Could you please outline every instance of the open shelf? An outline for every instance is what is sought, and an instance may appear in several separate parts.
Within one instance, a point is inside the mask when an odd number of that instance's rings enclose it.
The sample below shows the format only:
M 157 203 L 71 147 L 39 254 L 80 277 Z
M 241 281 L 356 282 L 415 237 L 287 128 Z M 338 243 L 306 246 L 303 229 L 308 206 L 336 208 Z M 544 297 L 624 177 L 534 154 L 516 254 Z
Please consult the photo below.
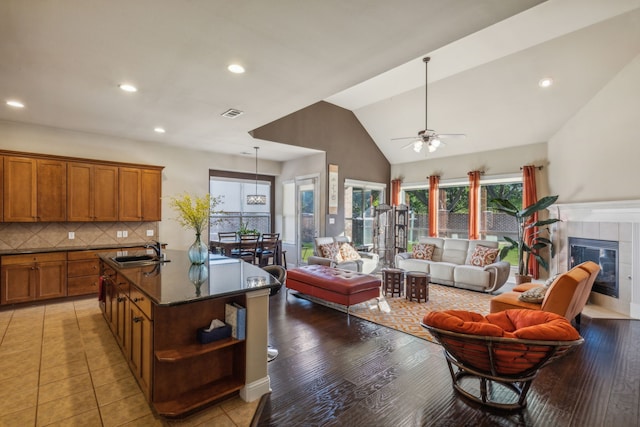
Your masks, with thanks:
M 168 417 L 176 417 L 184 415 L 199 408 L 238 391 L 244 387 L 244 382 L 232 377 L 226 377 L 212 383 L 193 389 L 181 394 L 180 397 L 174 400 L 159 402 L 154 402 L 155 409 L 161 415 Z
M 231 338 L 225 338 L 206 344 L 193 344 L 173 349 L 160 350 L 155 352 L 156 359 L 161 362 L 176 362 L 214 352 L 223 348 L 236 345 L 245 341 L 241 340 L 229 337 Z

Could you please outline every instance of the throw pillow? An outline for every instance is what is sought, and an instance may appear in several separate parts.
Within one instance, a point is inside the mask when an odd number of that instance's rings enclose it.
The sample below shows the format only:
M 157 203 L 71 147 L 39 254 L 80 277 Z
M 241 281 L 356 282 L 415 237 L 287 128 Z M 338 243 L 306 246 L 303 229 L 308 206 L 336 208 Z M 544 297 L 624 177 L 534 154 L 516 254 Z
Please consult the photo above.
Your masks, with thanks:
M 340 250 L 336 241 L 328 244 L 322 244 L 317 247 L 322 257 L 330 259 L 337 262 L 342 262 L 342 258 L 340 254 Z
M 557 274 L 551 277 L 546 280 L 544 286 L 547 288 L 555 281 L 560 274 Z
M 412 258 L 417 259 L 428 260 L 432 260 L 433 252 L 434 254 L 435 245 L 431 244 L 417 243 L 413 245 L 412 254 Z
M 494 263 L 496 260 L 499 252 L 499 248 L 491 248 L 481 245 L 477 245 L 475 248 L 470 260 L 470 264 L 476 266 L 483 267 L 490 264 Z
M 341 243 L 340 246 L 339 251 L 340 255 L 344 261 L 349 261 L 362 259 L 360 255 L 351 244 L 347 243 Z
M 526 302 L 533 303 L 541 303 L 544 299 L 547 288 L 543 286 L 539 286 L 528 290 L 524 292 L 519 296 L 519 300 Z

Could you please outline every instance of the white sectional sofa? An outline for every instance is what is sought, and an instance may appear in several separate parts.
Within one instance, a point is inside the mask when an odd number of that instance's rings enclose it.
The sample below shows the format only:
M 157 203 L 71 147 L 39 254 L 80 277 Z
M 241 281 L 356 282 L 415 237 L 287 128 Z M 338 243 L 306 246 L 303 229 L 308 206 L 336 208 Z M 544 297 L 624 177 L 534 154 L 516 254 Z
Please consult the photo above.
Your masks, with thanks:
M 419 239 L 419 243 L 435 245 L 431 260 L 412 258 L 412 252 L 399 253 L 395 258 L 395 266 L 406 271 L 420 271 L 430 274 L 432 283 L 440 284 L 490 293 L 502 287 L 507 281 L 510 270 L 510 264 L 499 260 L 490 264 L 482 266 L 471 265 L 471 258 L 477 246 L 482 246 L 492 248 L 498 248 L 498 242 L 494 241 L 439 238 L 428 237 Z

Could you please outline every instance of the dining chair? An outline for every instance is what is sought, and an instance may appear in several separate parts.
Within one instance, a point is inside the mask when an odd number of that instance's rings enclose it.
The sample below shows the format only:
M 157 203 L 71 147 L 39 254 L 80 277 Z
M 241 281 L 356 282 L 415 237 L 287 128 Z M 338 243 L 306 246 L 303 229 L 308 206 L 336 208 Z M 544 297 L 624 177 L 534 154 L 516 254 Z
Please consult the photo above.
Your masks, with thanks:
M 280 233 L 263 233 L 261 241 L 258 250 L 258 258 L 259 266 L 263 267 L 270 264 L 269 261 L 271 258 L 271 264 L 276 264 L 276 255 L 277 249 Z
M 218 242 L 233 242 L 237 241 L 237 231 L 229 231 L 227 232 L 218 232 Z M 231 253 L 226 253 L 224 246 L 213 247 L 216 246 L 212 243 L 210 243 L 210 248 L 211 252 L 218 252 L 227 256 L 231 256 Z M 235 248 L 230 251 L 233 252 L 238 250 Z
M 231 256 L 243 259 L 243 260 L 252 264 L 255 264 L 260 234 L 241 234 L 240 237 L 237 251 L 232 251 Z

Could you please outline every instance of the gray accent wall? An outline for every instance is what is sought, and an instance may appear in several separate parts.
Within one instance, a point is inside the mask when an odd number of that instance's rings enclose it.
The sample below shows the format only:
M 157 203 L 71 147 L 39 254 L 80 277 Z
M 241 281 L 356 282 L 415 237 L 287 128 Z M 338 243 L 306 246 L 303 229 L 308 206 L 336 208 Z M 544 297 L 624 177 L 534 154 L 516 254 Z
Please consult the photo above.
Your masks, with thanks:
M 387 184 L 387 203 L 389 198 L 391 165 L 353 113 L 348 110 L 323 101 L 312 105 L 252 131 L 252 136 L 259 139 L 326 151 L 326 157 L 323 169 L 325 182 L 329 163 L 339 165 L 339 188 L 338 215 L 331 215 L 335 220 L 335 224 L 329 224 L 328 206 L 326 202 L 326 195 L 321 196 L 321 215 L 325 214 L 324 232 L 326 236 L 341 235 L 344 231 L 344 178 Z M 327 186 L 324 181 L 320 187 L 326 192 Z

